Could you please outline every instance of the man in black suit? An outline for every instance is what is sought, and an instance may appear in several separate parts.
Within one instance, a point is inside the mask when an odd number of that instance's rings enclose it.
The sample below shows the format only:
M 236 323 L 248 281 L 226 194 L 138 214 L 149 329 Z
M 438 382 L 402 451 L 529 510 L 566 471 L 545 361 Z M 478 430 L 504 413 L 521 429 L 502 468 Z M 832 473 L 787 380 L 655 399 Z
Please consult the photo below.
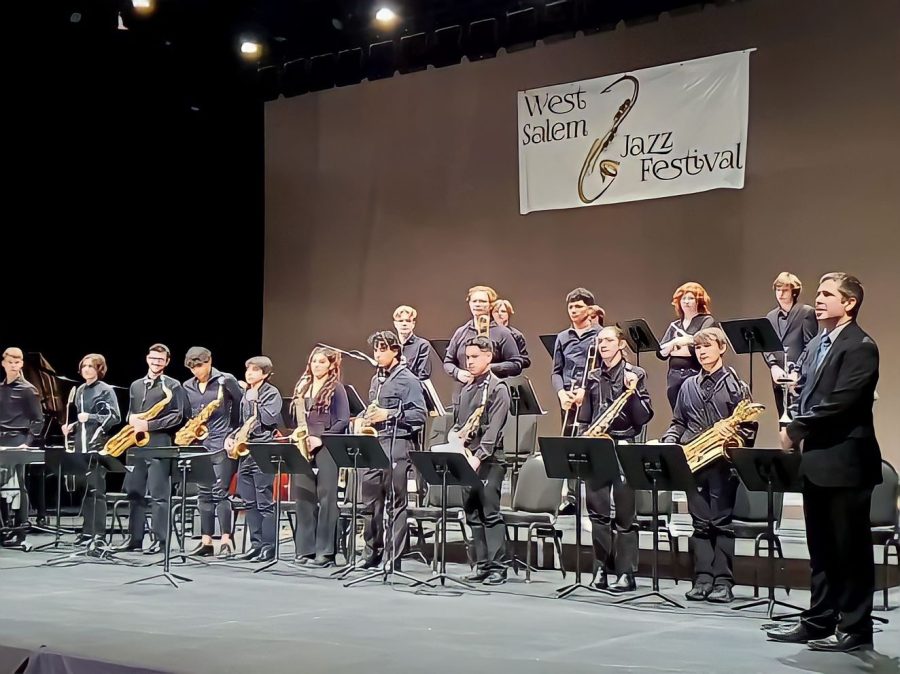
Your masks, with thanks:
M 855 323 L 865 294 L 857 278 L 839 271 L 822 276 L 817 293 L 815 312 L 823 332 L 809 343 L 801 367 L 799 409 L 780 437 L 784 450 L 798 448 L 802 452 L 801 471 L 804 479 L 803 498 L 811 572 L 811 607 L 802 613 L 800 623 L 766 632 L 771 640 L 808 643 L 810 649 L 844 652 L 872 647 L 872 610 L 874 586 L 874 564 L 869 515 L 873 487 L 881 481 L 881 457 L 873 426 L 873 403 L 880 359 L 875 342 Z
M 767 318 L 773 326 L 783 345 L 785 351 L 765 353 L 764 358 L 771 371 L 774 395 L 779 417 L 784 414 L 784 391 L 778 381 L 791 374 L 790 368 L 785 362 L 796 365 L 807 344 L 817 335 L 818 327 L 815 312 L 812 306 L 797 303 L 802 289 L 802 284 L 798 277 L 788 272 L 781 272 L 772 284 L 778 306 L 767 314 Z

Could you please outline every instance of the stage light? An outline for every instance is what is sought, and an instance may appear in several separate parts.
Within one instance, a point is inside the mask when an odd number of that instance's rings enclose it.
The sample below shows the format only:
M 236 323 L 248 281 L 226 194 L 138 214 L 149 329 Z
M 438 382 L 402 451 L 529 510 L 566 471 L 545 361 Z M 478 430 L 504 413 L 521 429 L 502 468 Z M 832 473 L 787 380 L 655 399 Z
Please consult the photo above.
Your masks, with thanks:
M 132 5 L 135 10 L 142 13 L 148 13 L 153 10 L 153 0 L 132 0 Z
M 242 40 L 240 47 L 240 51 L 244 58 L 251 59 L 259 58 L 261 51 L 261 45 L 255 41 L 249 40 Z
M 382 24 L 390 24 L 397 20 L 398 16 L 390 7 L 380 7 L 375 14 L 375 19 Z

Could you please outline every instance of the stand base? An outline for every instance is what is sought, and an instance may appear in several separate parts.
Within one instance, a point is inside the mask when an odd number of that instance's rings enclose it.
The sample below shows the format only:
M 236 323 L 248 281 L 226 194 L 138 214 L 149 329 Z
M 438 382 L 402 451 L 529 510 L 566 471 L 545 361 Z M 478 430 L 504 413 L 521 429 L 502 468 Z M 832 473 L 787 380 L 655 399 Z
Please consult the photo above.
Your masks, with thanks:
M 417 593 L 435 596 L 439 596 L 443 593 L 437 592 L 428 592 L 428 590 L 437 590 L 447 587 L 446 583 L 449 581 L 475 593 L 482 594 L 489 594 L 489 592 L 473 585 L 461 578 L 448 574 L 444 572 L 440 572 L 427 579 L 417 581 L 413 586 L 420 586 Z M 462 596 L 462 592 L 457 590 L 447 594 L 453 596 Z M 437 587 L 439 582 L 440 588 Z
M 656 590 L 651 591 L 636 595 L 627 597 L 615 602 L 617 604 L 624 604 L 651 597 L 660 599 L 665 603 L 674 606 L 674 607 L 684 609 L 685 607 L 676 601 Z
M 752 608 L 763 605 L 767 605 L 766 615 L 767 619 L 776 621 L 792 619 L 798 617 L 803 609 L 800 607 L 774 599 L 772 596 L 768 598 L 755 600 L 751 602 L 732 607 L 731 609 L 737 611 Z M 790 609 L 794 609 L 798 613 L 791 613 L 778 616 L 774 615 L 775 607 L 779 606 Z
M 388 584 L 388 579 L 392 576 L 397 576 L 409 581 L 414 585 L 422 584 L 423 581 L 395 569 L 386 567 L 344 584 L 344 587 L 350 587 L 354 585 L 380 577 L 383 584 Z
M 72 565 L 83 563 L 101 563 L 137 567 L 144 566 L 118 557 L 109 548 L 97 549 L 92 550 L 85 548 L 69 554 L 49 559 L 44 562 L 43 566 Z
M 163 572 L 163 573 L 144 578 L 126 582 L 125 585 L 134 584 L 145 582 L 159 578 L 163 578 L 169 582 L 173 587 L 178 588 L 179 586 L 176 579 L 185 582 L 192 582 L 192 579 L 169 572 Z
M 580 589 L 586 590 L 590 592 L 607 596 L 616 596 L 615 593 L 588 585 L 581 582 L 577 582 L 561 587 L 556 590 L 557 595 L 556 599 L 564 599 Z
M 252 573 L 255 574 L 263 572 L 279 564 L 287 566 L 296 571 L 304 568 L 299 566 L 298 566 L 289 561 L 281 559 L 277 557 L 276 558 L 253 570 Z

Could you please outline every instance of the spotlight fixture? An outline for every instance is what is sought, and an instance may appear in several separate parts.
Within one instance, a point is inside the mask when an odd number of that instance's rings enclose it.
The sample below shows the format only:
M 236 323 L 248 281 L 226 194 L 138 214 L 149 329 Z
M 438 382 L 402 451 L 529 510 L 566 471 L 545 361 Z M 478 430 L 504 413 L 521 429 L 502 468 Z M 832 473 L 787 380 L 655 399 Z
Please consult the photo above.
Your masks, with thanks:
M 243 57 L 249 59 L 254 59 L 259 58 L 261 51 L 261 45 L 257 42 L 245 39 L 241 41 L 240 50 Z
M 153 7 L 153 0 L 132 0 L 132 5 L 134 9 L 140 12 L 148 12 L 152 11 Z
M 376 21 L 383 24 L 390 24 L 396 21 L 398 17 L 395 11 L 388 7 L 382 7 L 377 10 L 375 17 Z

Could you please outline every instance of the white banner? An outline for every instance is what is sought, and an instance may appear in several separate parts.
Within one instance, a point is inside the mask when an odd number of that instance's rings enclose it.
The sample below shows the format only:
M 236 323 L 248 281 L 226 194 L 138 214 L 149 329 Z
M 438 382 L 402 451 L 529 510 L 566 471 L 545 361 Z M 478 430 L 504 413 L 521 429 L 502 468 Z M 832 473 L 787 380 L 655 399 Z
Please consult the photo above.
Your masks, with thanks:
M 518 92 L 518 120 L 520 212 L 588 206 L 665 197 L 722 188 L 743 189 L 747 139 L 749 58 L 752 49 L 587 80 Z

